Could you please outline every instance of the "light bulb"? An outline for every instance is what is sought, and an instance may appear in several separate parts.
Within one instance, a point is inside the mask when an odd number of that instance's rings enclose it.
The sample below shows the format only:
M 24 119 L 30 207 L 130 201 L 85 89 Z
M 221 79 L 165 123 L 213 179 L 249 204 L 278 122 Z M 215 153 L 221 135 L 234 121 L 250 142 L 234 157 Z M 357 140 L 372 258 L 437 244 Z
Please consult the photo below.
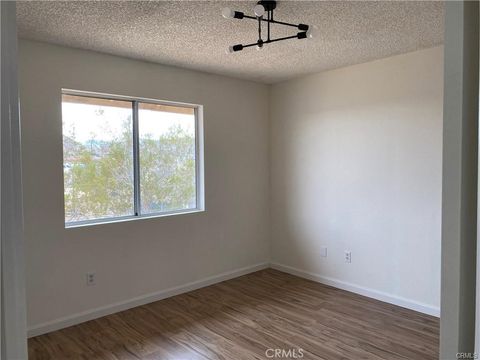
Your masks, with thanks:
M 254 8 L 254 14 L 258 17 L 263 17 L 263 16 L 265 13 L 265 9 L 263 5 L 259 4 L 257 4 Z
M 317 27 L 315 26 L 309 26 L 309 27 L 306 33 L 307 37 L 308 38 L 312 38 L 316 36 L 317 32 Z
M 243 48 L 244 48 L 242 44 L 236 44 L 238 45 L 229 46 L 227 50 L 227 53 L 231 53 L 236 52 L 243 50 Z
M 227 55 L 228 54 L 234 53 L 234 51 L 233 46 L 229 46 L 225 51 Z
M 231 9 L 227 7 L 225 7 L 222 11 L 222 16 L 225 18 L 229 19 L 234 18 L 235 13 L 236 12 Z

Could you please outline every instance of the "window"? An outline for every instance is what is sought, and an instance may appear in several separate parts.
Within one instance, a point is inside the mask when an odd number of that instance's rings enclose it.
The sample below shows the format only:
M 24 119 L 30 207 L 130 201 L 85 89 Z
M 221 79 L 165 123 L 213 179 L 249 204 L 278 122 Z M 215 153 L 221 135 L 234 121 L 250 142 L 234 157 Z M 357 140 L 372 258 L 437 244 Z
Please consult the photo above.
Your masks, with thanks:
M 130 218 L 188 212 L 202 209 L 202 201 L 200 171 L 201 130 L 198 115 L 200 106 L 166 103 L 118 97 L 101 97 L 96 95 L 67 91 L 62 93 L 62 110 L 65 222 L 67 226 L 78 225 Z

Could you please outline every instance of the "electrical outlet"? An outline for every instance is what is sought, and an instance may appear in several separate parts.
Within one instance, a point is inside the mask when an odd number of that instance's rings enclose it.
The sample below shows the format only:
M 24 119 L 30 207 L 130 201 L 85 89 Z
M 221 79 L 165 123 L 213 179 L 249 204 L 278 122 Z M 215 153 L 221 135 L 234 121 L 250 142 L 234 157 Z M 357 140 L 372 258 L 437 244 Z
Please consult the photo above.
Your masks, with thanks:
M 88 286 L 92 286 L 96 284 L 96 277 L 95 273 L 87 273 L 86 276 L 86 285 Z
M 327 257 L 327 247 L 322 247 L 324 246 L 320 247 L 320 256 L 323 257 Z
M 351 263 L 351 252 L 349 251 L 345 251 L 345 262 L 347 263 Z

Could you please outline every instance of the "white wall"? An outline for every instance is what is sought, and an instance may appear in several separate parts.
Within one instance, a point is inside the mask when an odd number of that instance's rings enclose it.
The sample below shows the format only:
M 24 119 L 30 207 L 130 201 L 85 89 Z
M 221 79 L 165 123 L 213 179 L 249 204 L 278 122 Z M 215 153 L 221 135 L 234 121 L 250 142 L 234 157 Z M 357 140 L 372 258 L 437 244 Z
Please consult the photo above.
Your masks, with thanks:
M 16 2 L 0 2 L 0 9 L 0 146 L 1 150 L 0 159 L 0 266 L 0 359 L 27 359 L 26 325 L 25 294 L 25 272 L 22 209 L 22 195 L 20 125 L 18 95 L 17 27 L 16 20 Z
M 438 313 L 440 290 L 442 130 L 443 76 L 443 46 L 305 77 L 273 86 L 271 97 L 271 170 L 272 262 L 305 272 L 313 276 L 347 288 L 432 313 Z M 352 251 L 352 264 L 344 263 L 344 250 Z M 328 258 L 320 257 L 320 246 L 328 246 Z
M 268 86 L 251 82 L 89 52 L 22 40 L 19 54 L 22 125 L 27 267 L 28 323 L 31 328 L 69 316 L 222 273 L 269 261 L 268 147 Z M 206 212 L 184 215 L 68 229 L 64 229 L 61 109 L 61 87 L 199 104 L 204 104 L 205 154 L 205 196 Z M 92 271 L 96 272 L 98 284 L 87 288 L 85 274 Z
M 445 8 L 445 65 L 444 74 L 445 80 L 443 134 L 442 251 L 441 294 L 440 348 L 440 359 L 459 359 L 458 353 L 473 353 L 475 349 L 475 323 L 476 311 L 475 307 L 477 247 L 478 221 L 478 173 L 479 169 L 478 154 L 479 84 L 479 2 L 471 1 L 448 1 Z

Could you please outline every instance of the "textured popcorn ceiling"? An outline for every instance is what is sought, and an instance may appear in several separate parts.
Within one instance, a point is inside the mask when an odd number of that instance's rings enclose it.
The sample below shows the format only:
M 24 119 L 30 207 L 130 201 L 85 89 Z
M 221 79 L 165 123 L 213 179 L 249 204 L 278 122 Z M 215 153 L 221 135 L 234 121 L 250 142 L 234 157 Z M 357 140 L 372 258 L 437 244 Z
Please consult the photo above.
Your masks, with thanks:
M 268 45 L 261 51 L 250 48 L 238 53 L 226 55 L 225 49 L 230 45 L 257 41 L 257 23 L 252 20 L 225 19 L 220 15 L 224 5 L 251 14 L 255 2 L 221 1 L 109 1 L 93 2 L 67 1 L 44 1 L 40 2 L 17 2 L 19 33 L 20 37 L 172 65 L 270 83 L 277 82 L 305 74 L 331 69 L 438 45 L 443 42 L 443 2 L 383 1 L 374 2 L 356 1 L 280 1 L 274 15 L 277 20 L 296 23 L 314 24 L 318 27 L 317 35 L 314 39 L 292 40 Z M 297 29 L 273 25 L 272 30 L 274 37 L 295 34 Z

